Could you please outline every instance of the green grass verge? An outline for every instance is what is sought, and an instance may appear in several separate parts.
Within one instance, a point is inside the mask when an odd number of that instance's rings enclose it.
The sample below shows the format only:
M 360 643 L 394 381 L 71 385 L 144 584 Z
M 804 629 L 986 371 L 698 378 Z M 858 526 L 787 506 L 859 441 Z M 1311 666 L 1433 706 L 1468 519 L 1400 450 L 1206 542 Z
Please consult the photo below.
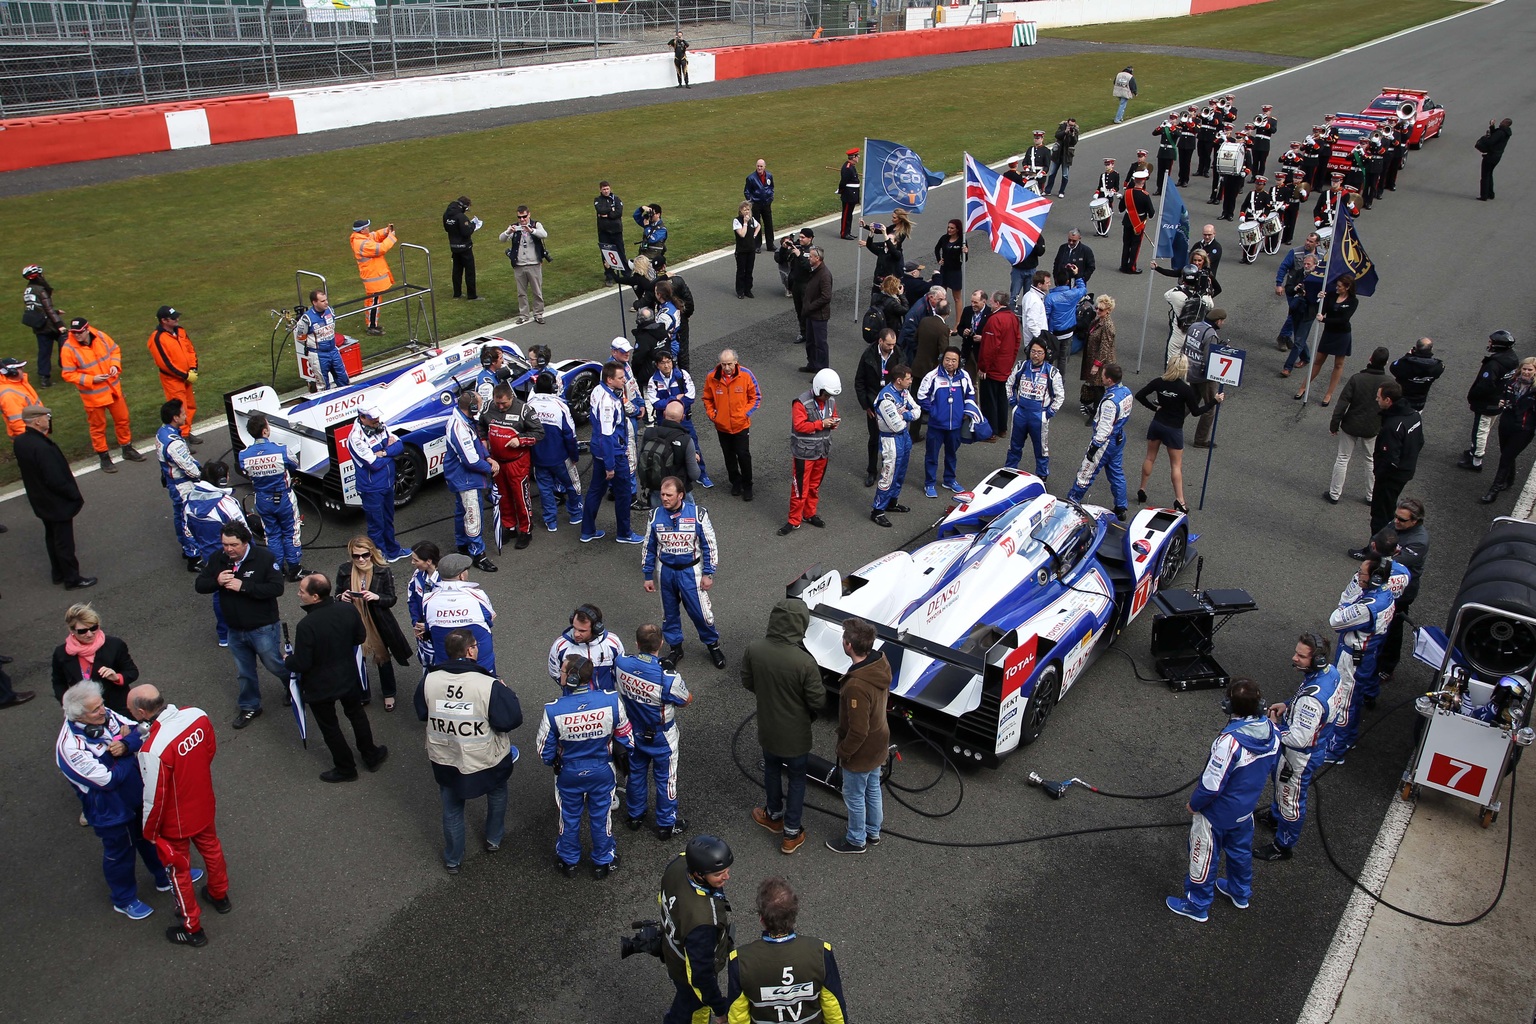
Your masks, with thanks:
M 1477 6 L 1458 0 L 1331 0 L 1271 0 L 1265 3 L 1196 16 L 1045 30 L 1044 36 L 1107 42 L 1218 48 L 1312 58 L 1319 57 Z M 1138 71 L 1138 86 L 1144 78 Z
M 551 304 L 601 286 L 591 202 L 599 179 L 608 178 L 629 206 L 656 201 L 665 209 L 673 261 L 727 245 L 744 178 L 759 155 L 767 157 L 778 178 L 774 220 L 781 229 L 835 211 L 834 189 L 843 152 L 869 134 L 910 144 L 934 167 L 956 173 L 966 150 L 992 162 L 1028 145 L 1030 131 L 1074 114 L 1087 128 L 1102 124 L 1114 111 L 1101 86 L 1124 62 L 1118 53 L 957 68 L 915 75 L 718 100 L 694 99 L 615 113 L 584 115 L 485 131 L 170 174 L 0 201 L 0 269 L 43 263 L 68 315 L 84 315 L 123 346 L 126 389 L 137 437 L 153 434 L 162 397 L 146 346 L 156 306 L 178 306 L 203 364 L 197 390 L 202 409 L 217 416 L 223 391 L 269 377 L 270 308 L 295 302 L 294 272 L 298 267 L 327 275 L 333 302 L 362 293 L 346 241 L 354 218 L 396 222 L 401 238 L 433 249 L 438 294 L 449 294 L 449 259 L 440 219 L 448 200 L 467 192 L 486 224 L 476 248 L 481 290 L 489 302 L 438 301 L 441 336 L 471 331 L 517 312 L 511 272 L 495 236 L 524 202 L 547 226 L 556 260 L 544 269 L 545 300 Z M 1138 60 L 1143 102 L 1164 105 L 1270 71 L 1253 65 L 1156 56 Z M 85 420 L 76 393 L 57 378 L 45 399 L 56 409 L 55 436 L 72 458 L 89 454 Z M 606 339 L 562 335 L 557 322 L 519 338 L 553 344 L 558 357 L 602 355 Z M 18 322 L 18 306 L 2 353 L 35 360 L 34 340 Z M 386 339 L 368 339 L 370 352 L 402 339 L 401 306 L 385 311 Z M 1006 98 L 1007 116 L 977 116 L 976 97 Z M 278 384 L 286 389 L 298 384 L 290 350 L 284 350 Z M 2 447 L 0 483 L 17 479 L 8 446 Z M 959 209 L 933 209 L 924 237 Z

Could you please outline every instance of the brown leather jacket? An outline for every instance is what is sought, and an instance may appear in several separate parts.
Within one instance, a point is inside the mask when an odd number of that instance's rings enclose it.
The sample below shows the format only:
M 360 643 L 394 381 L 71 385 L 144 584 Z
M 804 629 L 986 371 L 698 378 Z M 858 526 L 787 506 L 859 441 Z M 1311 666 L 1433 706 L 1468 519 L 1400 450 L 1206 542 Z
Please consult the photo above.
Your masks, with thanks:
M 837 761 L 846 771 L 865 772 L 877 769 L 885 762 L 890 741 L 890 734 L 886 716 L 888 694 L 892 677 L 891 667 L 883 654 L 872 653 L 870 657 L 850 668 L 841 681 L 841 693 L 837 739 Z

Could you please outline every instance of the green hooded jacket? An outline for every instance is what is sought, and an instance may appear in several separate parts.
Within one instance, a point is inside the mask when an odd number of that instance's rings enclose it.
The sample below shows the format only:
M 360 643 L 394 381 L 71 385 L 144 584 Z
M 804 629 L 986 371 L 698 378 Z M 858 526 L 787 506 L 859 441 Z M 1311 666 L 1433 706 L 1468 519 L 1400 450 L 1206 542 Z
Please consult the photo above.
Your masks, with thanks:
M 741 676 L 744 687 L 756 695 L 758 731 L 762 750 L 779 757 L 790 758 L 809 753 L 812 747 L 812 719 L 825 706 L 826 694 L 817 662 L 800 646 L 810 619 L 809 608 L 798 598 L 780 600 L 771 611 L 766 637 L 748 644 L 741 661 Z

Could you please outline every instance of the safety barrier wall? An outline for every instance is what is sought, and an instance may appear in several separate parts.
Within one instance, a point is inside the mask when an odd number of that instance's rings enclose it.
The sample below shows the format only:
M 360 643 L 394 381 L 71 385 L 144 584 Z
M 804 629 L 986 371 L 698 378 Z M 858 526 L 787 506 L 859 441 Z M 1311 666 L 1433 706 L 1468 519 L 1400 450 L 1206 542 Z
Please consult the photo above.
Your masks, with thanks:
M 997 5 L 1002 18 L 1035 21 L 1040 29 L 1083 25 L 1158 19 L 1206 13 L 1264 2 L 1269 0 L 1136 0 L 1132 4 L 1122 0 L 1028 0 L 1024 2 L 1001 3 Z M 966 23 L 972 12 L 969 5 L 943 7 L 942 19 L 935 27 L 940 30 L 952 31 L 977 27 Z M 907 9 L 906 28 L 910 31 L 934 25 L 935 7 L 927 6 Z
M 714 49 L 716 79 L 721 80 L 909 57 L 1009 47 L 1012 43 L 1012 26 L 1008 23 L 996 22 L 944 30 L 921 29 L 902 32 L 836 37 Z

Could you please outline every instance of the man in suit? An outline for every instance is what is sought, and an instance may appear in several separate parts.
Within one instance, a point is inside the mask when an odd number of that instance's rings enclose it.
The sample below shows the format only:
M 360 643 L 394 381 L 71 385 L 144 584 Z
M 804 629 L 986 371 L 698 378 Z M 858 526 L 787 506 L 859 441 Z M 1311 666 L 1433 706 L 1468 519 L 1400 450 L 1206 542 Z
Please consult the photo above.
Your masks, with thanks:
M 25 430 L 14 441 L 14 451 L 26 493 L 35 515 L 43 522 L 45 539 L 54 583 L 62 583 L 68 591 L 94 586 L 98 579 L 81 575 L 75 549 L 73 521 L 83 507 L 83 499 L 67 460 L 51 437 L 51 411 L 45 405 L 29 405 L 22 411 Z

